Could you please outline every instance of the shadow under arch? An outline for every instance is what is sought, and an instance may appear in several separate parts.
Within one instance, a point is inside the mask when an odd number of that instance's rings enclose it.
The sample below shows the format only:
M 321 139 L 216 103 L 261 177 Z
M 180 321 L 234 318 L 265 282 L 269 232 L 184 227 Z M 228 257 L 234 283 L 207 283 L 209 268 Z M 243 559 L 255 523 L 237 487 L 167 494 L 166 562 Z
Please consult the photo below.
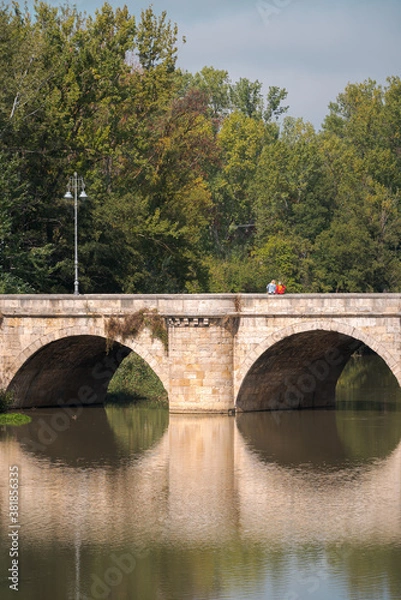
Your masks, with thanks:
M 311 328 L 306 324 L 302 324 L 299 331 L 294 333 L 294 328 L 289 328 L 288 332 L 282 331 L 275 333 L 273 341 L 267 340 L 256 349 L 246 364 L 242 366 L 242 373 L 248 367 L 243 377 L 236 401 L 236 409 L 241 412 L 271 410 L 335 407 L 335 391 L 337 382 L 350 357 L 360 346 L 365 345 L 382 357 L 392 371 L 393 357 L 362 333 L 348 326 L 329 322 L 320 328 Z
M 107 350 L 105 337 L 96 335 L 72 335 L 52 341 L 33 352 L 20 367 L 9 384 L 8 389 L 14 393 L 14 408 L 47 407 L 73 405 L 91 406 L 104 403 L 109 383 L 111 379 L 123 360 L 132 352 L 131 348 L 118 342 L 114 342 L 111 348 Z

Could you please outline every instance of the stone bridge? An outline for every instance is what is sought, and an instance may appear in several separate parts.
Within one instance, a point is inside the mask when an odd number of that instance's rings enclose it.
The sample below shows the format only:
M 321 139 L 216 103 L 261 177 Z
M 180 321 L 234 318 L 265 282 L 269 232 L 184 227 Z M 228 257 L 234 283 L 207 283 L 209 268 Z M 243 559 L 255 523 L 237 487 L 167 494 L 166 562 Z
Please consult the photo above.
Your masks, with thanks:
M 133 351 L 145 360 L 159 377 L 168 393 L 170 412 L 226 412 L 329 407 L 334 405 L 336 383 L 350 356 L 362 345 L 366 345 L 384 360 L 401 384 L 401 294 L 320 294 L 272 296 L 261 294 L 196 294 L 189 295 L 0 295 L 0 388 L 14 391 L 14 407 L 99 404 L 104 401 L 110 379 L 124 358 Z

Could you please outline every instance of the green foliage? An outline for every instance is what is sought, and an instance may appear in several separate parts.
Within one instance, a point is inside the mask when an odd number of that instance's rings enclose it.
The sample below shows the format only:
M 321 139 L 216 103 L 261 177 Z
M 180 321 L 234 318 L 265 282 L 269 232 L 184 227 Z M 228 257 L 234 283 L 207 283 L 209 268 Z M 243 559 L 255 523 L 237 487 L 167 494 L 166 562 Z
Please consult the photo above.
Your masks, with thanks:
M 259 282 L 255 280 L 255 274 L 253 270 L 253 261 L 248 257 L 231 255 L 229 259 L 211 260 L 209 265 L 210 273 L 210 293 L 216 293 L 263 292 L 266 284 L 257 286 Z
M 31 285 L 27 283 L 22 279 L 10 273 L 0 272 L 0 294 L 25 294 L 34 293 L 35 289 Z
M 232 108 L 251 118 L 261 118 L 263 113 L 263 107 L 262 84 L 258 81 L 252 82 L 245 78 L 241 78 L 238 82 L 231 86 L 231 98 Z
M 237 111 L 229 115 L 224 121 L 217 137 L 222 159 L 222 166 L 214 179 L 212 188 L 215 201 L 215 208 L 213 228 L 215 240 L 219 242 L 220 249 L 224 252 L 234 227 L 242 224 L 254 222 L 254 212 L 250 191 L 250 185 L 255 172 L 259 156 L 262 151 L 265 141 L 265 131 L 263 123 Z
M 224 118 L 229 112 L 231 108 L 230 92 L 231 88 L 228 72 L 224 70 L 219 70 L 206 66 L 199 72 L 194 75 L 188 74 L 185 75 L 185 85 L 189 88 L 194 88 L 200 90 L 206 94 L 207 101 L 211 116 L 217 125 L 220 125 Z
M 12 404 L 13 400 L 13 394 L 4 389 L 0 389 L 0 413 L 4 413 L 9 409 Z
M 149 402 L 153 405 L 162 406 L 167 404 L 167 394 L 160 380 L 149 366 L 138 355 L 133 352 L 123 361 L 110 382 L 108 389 L 108 394 L 106 400 L 106 404 L 116 404 L 137 402 L 146 399 L 148 406 Z
M 302 121 L 287 118 L 284 122 L 281 138 L 264 148 L 258 166 L 253 186 L 253 192 L 257 213 L 257 225 L 259 241 L 265 240 L 269 234 L 281 233 L 286 237 L 297 235 L 313 241 L 318 233 L 327 226 L 330 216 L 331 204 L 323 171 L 322 158 L 320 154 L 318 137 L 311 125 Z
M 254 252 L 254 261 L 258 268 L 254 270 L 257 272 L 260 286 L 264 289 L 267 283 L 273 278 L 284 281 L 287 288 L 287 292 L 292 293 L 310 291 L 311 281 L 311 259 L 310 257 L 311 245 L 309 241 L 296 236 L 289 238 L 278 234 L 269 236 L 268 241 Z
M 82 293 L 171 293 L 221 291 L 262 291 L 270 278 L 284 278 L 289 291 L 401 291 L 401 79 L 392 76 L 383 87 L 371 80 L 349 85 L 330 106 L 321 132 L 302 120 L 285 117 L 287 91 L 273 84 L 264 98 L 260 82 L 242 78 L 232 83 L 227 72 L 208 66 L 193 74 L 178 70 L 178 27 L 169 21 L 165 12 L 157 16 L 149 6 L 137 21 L 125 7 L 114 9 L 107 2 L 90 17 L 68 4 L 58 8 L 38 0 L 32 15 L 15 3 L 0 8 L 0 293 L 72 293 L 74 265 L 74 232 L 73 205 L 63 199 L 68 178 L 75 171 L 84 177 L 89 198 L 78 207 L 79 279 Z
M 19 426 L 27 424 L 31 422 L 31 417 L 25 414 L 19 413 L 8 413 L 4 414 L 0 414 L 0 425 L 5 426 Z
M 286 98 L 288 94 L 287 90 L 280 88 L 277 86 L 270 86 L 267 96 L 267 106 L 265 110 L 264 116 L 267 122 L 273 119 L 277 120 L 284 114 L 289 110 L 289 106 L 281 106 L 281 104 Z

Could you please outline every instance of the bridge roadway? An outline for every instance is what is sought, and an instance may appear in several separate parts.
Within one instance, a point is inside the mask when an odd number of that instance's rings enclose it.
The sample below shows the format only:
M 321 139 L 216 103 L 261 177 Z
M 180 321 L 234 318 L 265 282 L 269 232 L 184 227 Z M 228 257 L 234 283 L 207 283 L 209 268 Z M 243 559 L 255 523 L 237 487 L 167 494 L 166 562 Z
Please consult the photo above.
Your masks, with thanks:
M 143 358 L 157 374 L 168 393 L 170 411 L 201 413 L 328 407 L 334 406 L 336 383 L 350 356 L 364 343 L 383 359 L 401 385 L 401 294 L 304 294 L 277 296 L 262 294 L 183 294 L 174 295 L 0 295 L 0 388 L 13 390 L 15 407 L 98 404 L 104 401 L 110 379 L 124 358 L 133 351 Z M 146 324 L 135 334 L 128 330 L 135 320 L 144 318 Z M 114 334 L 111 349 L 105 341 L 116 322 L 121 335 Z M 166 340 L 159 338 L 155 327 L 165 326 Z

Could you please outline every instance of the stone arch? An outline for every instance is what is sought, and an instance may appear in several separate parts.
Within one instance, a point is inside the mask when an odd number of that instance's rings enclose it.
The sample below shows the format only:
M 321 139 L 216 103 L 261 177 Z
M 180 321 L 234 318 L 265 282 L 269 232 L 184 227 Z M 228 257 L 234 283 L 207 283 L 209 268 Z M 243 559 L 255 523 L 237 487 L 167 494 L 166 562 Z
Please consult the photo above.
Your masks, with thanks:
M 62 360 L 69 361 L 72 368 L 81 370 L 82 379 L 76 376 L 75 384 L 71 380 L 71 385 L 75 385 L 77 391 L 69 399 L 67 394 L 71 392 L 69 379 L 64 372 L 65 393 L 52 401 L 56 404 L 68 403 L 84 403 L 82 398 L 91 396 L 88 388 L 95 389 L 97 398 L 96 403 L 102 402 L 107 391 L 108 382 L 124 358 L 132 351 L 139 355 L 154 371 L 168 392 L 168 374 L 167 357 L 161 342 L 151 340 L 147 332 L 142 333 L 137 339 L 130 339 L 123 343 L 118 341 L 113 344 L 113 348 L 107 352 L 103 325 L 91 324 L 90 327 L 75 326 L 67 327 L 42 335 L 25 347 L 20 353 L 12 366 L 7 384 L 9 389 L 16 391 L 16 406 L 40 405 L 37 399 L 27 400 L 26 396 L 32 381 L 37 380 L 37 386 L 43 378 L 44 369 L 40 363 L 47 360 L 53 360 L 54 351 L 58 352 Z M 87 377 L 89 371 L 93 372 L 91 385 L 84 384 L 85 368 Z M 79 359 L 72 359 L 73 348 L 68 346 L 75 346 L 76 352 L 85 354 Z M 90 356 L 93 352 L 92 361 Z M 26 398 L 21 400 L 21 396 Z
M 335 385 L 346 363 L 353 352 L 362 344 L 367 345 L 384 360 L 401 385 L 401 373 L 397 361 L 388 348 L 362 330 L 342 322 L 331 320 L 320 320 L 313 323 L 303 322 L 278 330 L 268 336 L 252 350 L 238 369 L 234 388 L 235 392 L 235 405 L 238 410 L 264 410 L 326 406 L 334 406 Z M 327 344 L 327 352 L 323 349 L 306 352 L 301 344 L 312 341 L 314 346 Z M 250 391 L 254 398 L 246 407 L 240 397 Z M 271 377 L 266 387 L 266 378 L 258 385 L 258 378 L 270 369 Z M 272 395 L 271 399 L 265 406 L 261 400 L 263 389 Z M 275 373 L 276 379 L 273 383 L 273 363 L 280 364 L 281 371 Z M 279 392 L 279 376 L 285 388 L 285 392 Z M 291 368 L 286 370 L 284 364 L 291 362 Z M 316 403 L 319 394 L 320 404 Z

